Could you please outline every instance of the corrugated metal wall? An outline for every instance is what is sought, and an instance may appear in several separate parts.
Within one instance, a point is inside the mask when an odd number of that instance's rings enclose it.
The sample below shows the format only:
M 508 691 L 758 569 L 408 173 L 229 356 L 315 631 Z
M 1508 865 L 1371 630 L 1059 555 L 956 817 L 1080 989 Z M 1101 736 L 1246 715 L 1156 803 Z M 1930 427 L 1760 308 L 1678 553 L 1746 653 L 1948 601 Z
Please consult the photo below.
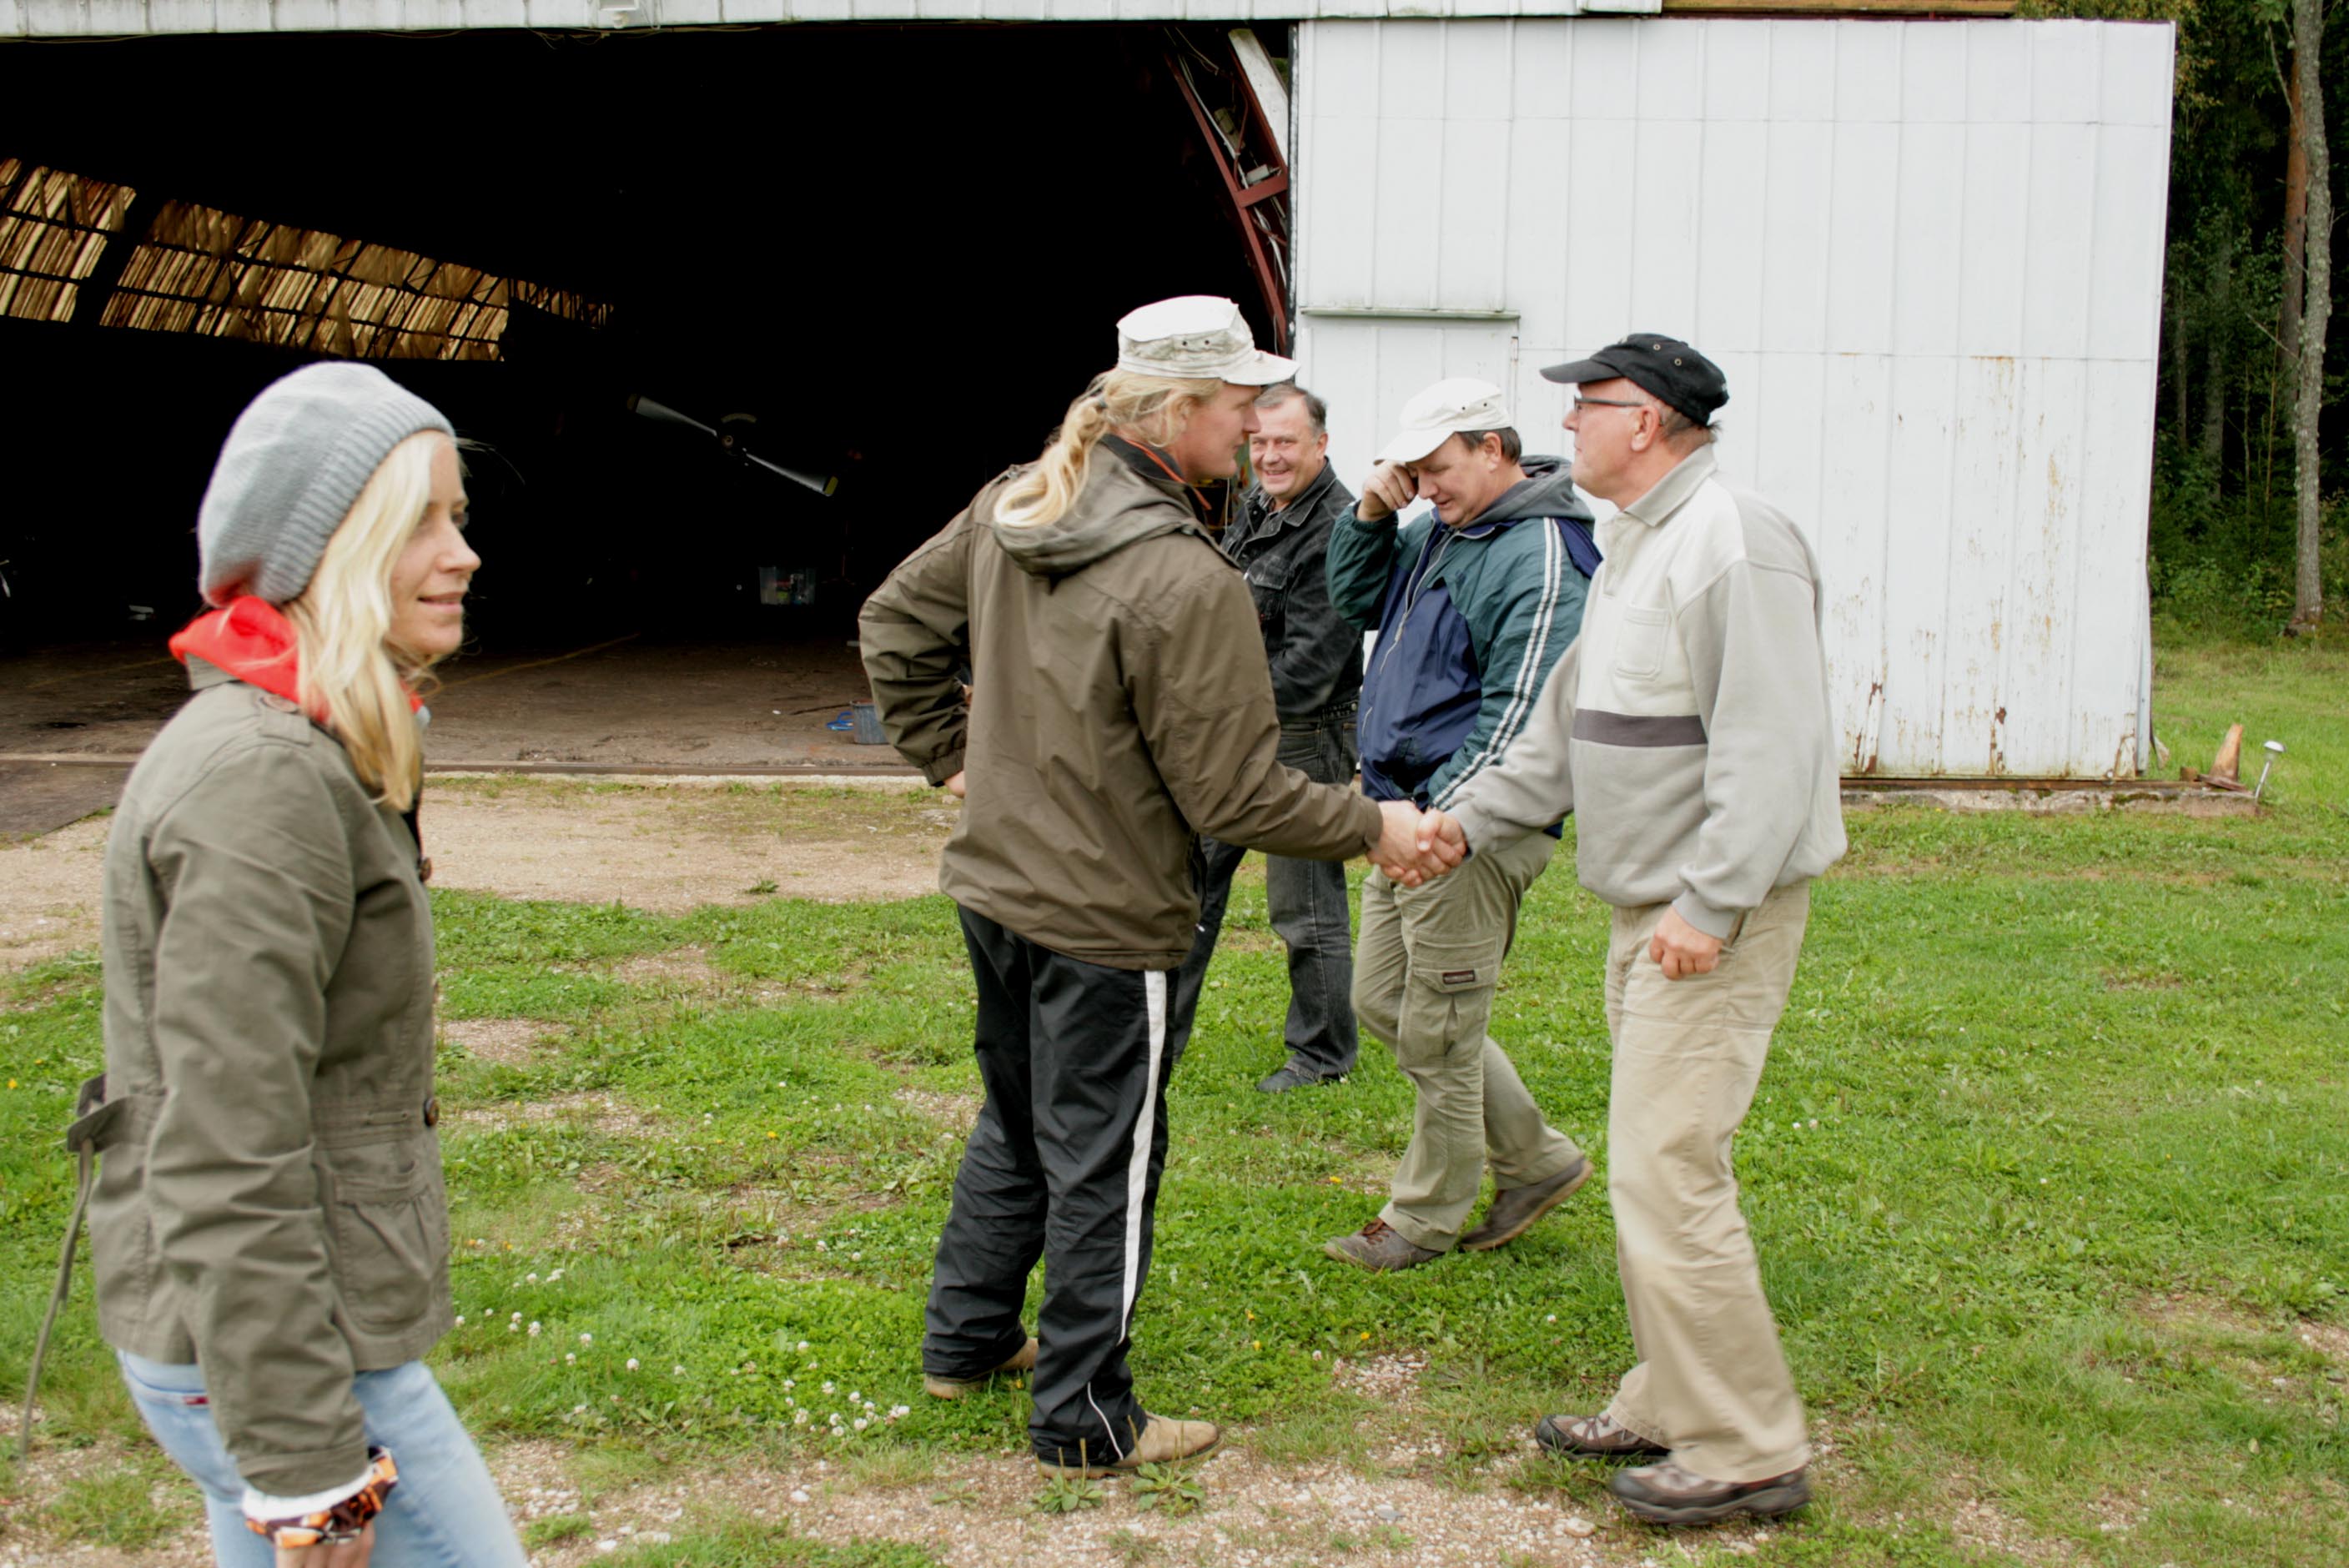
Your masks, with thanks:
M 291 31 L 409 31 L 471 28 L 606 29 L 781 23 L 1017 21 L 1082 22 L 1222 21 L 1278 24 L 1315 16 L 1382 17 L 1395 13 L 1430 18 L 1495 13 L 1564 17 L 1588 12 L 1653 15 L 1659 0 L 0 0 L 0 37 Z
M 2106 777 L 2137 772 L 2147 730 L 2145 551 L 2168 167 L 2173 36 L 2168 26 L 2068 23 L 1586 20 L 1311 23 L 1298 48 L 1300 351 L 1309 382 L 1332 401 L 1333 458 L 1354 483 L 1406 396 L 1442 375 L 1475 374 L 1512 386 L 1531 449 L 1561 451 L 1563 394 L 1537 371 L 1641 329 L 1683 335 L 1723 364 L 1733 391 L 1720 457 L 1732 476 L 1769 494 L 1809 531 L 1827 574 L 1829 648 L 1849 773 Z

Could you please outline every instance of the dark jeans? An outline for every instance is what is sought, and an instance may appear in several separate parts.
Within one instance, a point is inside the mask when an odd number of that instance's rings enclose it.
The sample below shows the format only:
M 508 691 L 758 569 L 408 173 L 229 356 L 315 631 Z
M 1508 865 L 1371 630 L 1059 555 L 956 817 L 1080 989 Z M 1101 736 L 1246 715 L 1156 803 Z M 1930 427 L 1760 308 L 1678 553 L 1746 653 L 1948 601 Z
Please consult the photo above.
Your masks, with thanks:
M 1319 1076 L 1333 1076 L 1352 1070 L 1360 1044 L 1350 998 L 1354 975 L 1344 863 L 1266 857 L 1267 896 L 1271 924 L 1288 948 L 1290 995 L 1284 1037 L 1289 1061 Z M 1176 974 L 1170 1031 L 1170 1062 L 1178 1060 L 1188 1042 L 1207 970 L 1227 905 L 1231 881 L 1246 850 L 1206 838 L 1201 845 L 1205 860 L 1201 916 L 1193 949 Z M 1353 706 L 1349 705 L 1307 720 L 1282 720 L 1278 759 L 1319 783 L 1347 785 L 1356 764 Z
M 986 1098 L 968 1142 L 936 1258 L 921 1358 L 926 1373 L 955 1378 L 978 1378 L 1019 1352 L 1026 1336 L 1019 1319 L 1029 1276 L 1040 1256 L 1046 1264 L 1030 1430 L 1034 1454 L 1053 1463 L 1112 1462 L 1125 1456 L 1147 1421 L 1127 1367 L 1130 1320 L 1152 1257 L 1153 1217 L 1167 1146 L 1165 1032 L 1169 975 L 1107 968 L 1052 953 L 966 909 L 960 914 L 978 994 L 975 1047 Z

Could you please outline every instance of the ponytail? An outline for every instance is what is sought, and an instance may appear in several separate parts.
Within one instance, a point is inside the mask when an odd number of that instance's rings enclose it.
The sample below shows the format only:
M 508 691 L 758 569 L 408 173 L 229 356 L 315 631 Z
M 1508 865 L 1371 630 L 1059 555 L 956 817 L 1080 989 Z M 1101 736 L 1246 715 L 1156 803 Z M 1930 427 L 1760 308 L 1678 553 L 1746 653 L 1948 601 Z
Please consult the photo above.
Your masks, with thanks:
M 1217 379 L 1174 379 L 1114 369 L 1096 377 L 1070 407 L 1062 423 L 1036 463 L 1001 495 L 995 521 L 1016 527 L 1049 524 L 1066 515 L 1084 486 L 1094 449 L 1104 434 L 1130 428 L 1144 441 L 1163 449 L 1179 437 L 1197 407 L 1216 395 L 1223 384 Z

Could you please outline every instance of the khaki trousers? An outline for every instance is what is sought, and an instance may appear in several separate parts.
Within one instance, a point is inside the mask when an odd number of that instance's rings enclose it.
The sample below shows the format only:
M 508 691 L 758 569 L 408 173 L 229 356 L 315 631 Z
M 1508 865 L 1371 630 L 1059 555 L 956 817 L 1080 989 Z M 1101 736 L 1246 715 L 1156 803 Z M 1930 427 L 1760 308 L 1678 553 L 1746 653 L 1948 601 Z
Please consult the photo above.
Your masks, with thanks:
M 1613 915 L 1605 1001 L 1613 1049 L 1608 1165 L 1620 1271 L 1638 1363 L 1625 1377 L 1607 1414 L 1634 1432 L 1670 1448 L 1681 1467 L 1711 1480 L 1744 1482 L 1776 1476 L 1807 1462 L 1804 1410 L 1790 1378 L 1739 1203 L 1730 1145 L 1756 1090 L 1773 1030 L 1785 1006 L 1807 922 L 1808 883 L 1775 890 L 1744 921 L 1711 974 L 1668 981 L 1648 949 L 1668 904 L 1618 909 Z
M 1550 861 L 1557 841 L 1538 832 L 1478 852 L 1451 873 L 1413 890 L 1373 871 L 1364 882 L 1352 1000 L 1361 1026 L 1388 1045 L 1416 1091 L 1413 1138 L 1392 1182 L 1392 1198 L 1380 1217 L 1415 1245 L 1443 1252 L 1453 1247 L 1476 1197 L 1487 1162 L 1501 1190 L 1544 1181 L 1582 1157 L 1575 1143 L 1550 1127 L 1487 1028 L 1501 961 L 1513 941 L 1521 899 Z

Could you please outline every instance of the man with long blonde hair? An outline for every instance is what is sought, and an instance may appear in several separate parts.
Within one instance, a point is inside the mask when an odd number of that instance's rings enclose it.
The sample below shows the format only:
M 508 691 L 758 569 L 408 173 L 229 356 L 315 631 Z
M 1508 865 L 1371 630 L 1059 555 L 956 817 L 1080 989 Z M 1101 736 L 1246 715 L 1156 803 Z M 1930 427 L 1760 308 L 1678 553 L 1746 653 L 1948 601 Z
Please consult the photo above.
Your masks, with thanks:
M 862 651 L 884 723 L 901 754 L 967 802 L 943 856 L 940 887 L 957 903 L 978 996 L 975 1047 L 987 1097 L 970 1135 L 937 1253 L 922 1356 L 930 1393 L 956 1398 L 997 1374 L 1033 1370 L 1032 1450 L 1048 1470 L 1099 1474 L 1208 1452 L 1221 1440 L 1214 1424 L 1149 1415 L 1135 1394 L 1126 1361 L 1132 1316 L 1149 1264 L 1154 1206 L 1164 1158 L 1169 978 L 1189 951 L 1200 907 L 1194 871 L 1199 835 L 1293 857 L 1335 860 L 1366 853 L 1414 878 L 1416 809 L 1318 784 L 1278 762 L 1277 712 L 1247 588 L 1209 540 L 1194 486 L 1231 476 L 1261 387 L 1289 378 L 1293 363 L 1260 351 L 1231 301 L 1194 295 L 1144 306 L 1120 321 L 1118 365 L 1091 381 L 1037 462 L 1010 469 L 895 571 L 861 614 Z M 1019 1318 L 1028 1279 L 1040 1256 L 1047 1259 L 1046 1293 L 1033 1339 Z M 977 696 L 966 708 L 955 672 L 968 661 Z

